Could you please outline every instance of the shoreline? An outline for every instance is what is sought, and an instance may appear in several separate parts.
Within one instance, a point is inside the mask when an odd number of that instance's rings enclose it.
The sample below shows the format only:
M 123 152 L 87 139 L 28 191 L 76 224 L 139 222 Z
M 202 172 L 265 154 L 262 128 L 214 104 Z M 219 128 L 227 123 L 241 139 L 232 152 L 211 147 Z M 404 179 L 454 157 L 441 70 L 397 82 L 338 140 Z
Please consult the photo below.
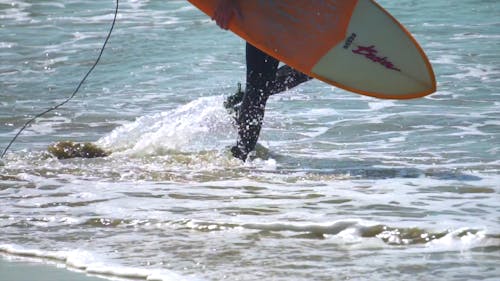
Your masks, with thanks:
M 4 254 L 0 254 L 0 281 L 65 281 L 69 280 L 74 281 L 98 281 L 111 280 L 103 277 L 89 275 L 88 273 L 67 267 L 62 264 L 55 262 L 48 262 L 42 259 L 37 259 L 25 258 L 14 256 L 9 256 Z

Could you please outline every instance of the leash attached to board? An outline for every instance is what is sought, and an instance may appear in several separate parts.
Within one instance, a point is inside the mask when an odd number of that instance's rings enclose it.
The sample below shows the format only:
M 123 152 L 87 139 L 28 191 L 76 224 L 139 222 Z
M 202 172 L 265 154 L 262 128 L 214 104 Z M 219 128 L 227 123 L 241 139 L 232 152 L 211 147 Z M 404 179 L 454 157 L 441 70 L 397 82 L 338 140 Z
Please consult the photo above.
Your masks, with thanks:
M 12 139 L 7 146 L 3 152 L 0 158 L 4 157 L 8 150 L 15 141 L 20 134 L 35 120 L 40 117 L 52 111 L 57 109 L 65 104 L 70 101 L 74 97 L 81 87 L 87 78 L 97 65 L 100 60 L 105 48 L 114 28 L 118 12 L 119 4 L 119 0 L 116 0 L 116 6 L 113 21 L 107 36 L 102 47 L 98 56 L 95 62 L 80 82 L 72 94 L 72 95 L 62 102 L 33 117 L 24 124 L 18 132 Z

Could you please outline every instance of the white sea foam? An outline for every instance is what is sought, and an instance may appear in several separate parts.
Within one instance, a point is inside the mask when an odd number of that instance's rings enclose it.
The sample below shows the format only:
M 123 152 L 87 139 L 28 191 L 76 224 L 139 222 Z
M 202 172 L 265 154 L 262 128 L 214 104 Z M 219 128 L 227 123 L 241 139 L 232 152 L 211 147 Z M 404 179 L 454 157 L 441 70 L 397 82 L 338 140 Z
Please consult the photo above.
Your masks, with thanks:
M 8 244 L 0 245 L 0 254 L 20 258 L 25 258 L 31 261 L 36 261 L 45 262 L 49 261 L 70 268 L 74 268 L 82 271 L 86 273 L 106 278 L 131 278 L 135 280 L 160 281 L 192 281 L 201 279 L 189 276 L 183 276 L 172 271 L 160 268 L 154 269 L 150 269 L 117 265 L 99 258 L 95 255 L 87 251 L 83 250 L 57 251 L 50 251 L 34 249 L 28 249 L 14 245 Z
M 297 116 L 305 117 L 313 119 L 318 117 L 327 116 L 333 116 L 338 115 L 338 113 L 335 109 L 331 108 L 314 108 L 316 109 L 312 109 L 302 112 L 298 112 L 294 115 Z
M 63 9 L 66 7 L 64 3 L 54 2 L 47 2 L 45 3 L 36 3 L 36 5 L 42 6 L 53 7 Z
M 397 106 L 396 102 L 389 100 L 381 100 L 379 101 L 369 102 L 368 105 L 371 110 L 380 110 L 385 108 Z
M 49 135 L 57 130 L 57 126 L 61 124 L 66 124 L 71 122 L 70 118 L 65 117 L 61 116 L 53 116 L 51 117 L 45 117 L 42 119 L 38 119 L 29 127 L 22 133 L 26 136 L 30 136 Z
M 450 39 L 455 40 L 468 40 L 487 39 L 500 39 L 500 35 L 496 34 L 492 34 L 488 35 L 489 34 L 473 33 L 462 33 L 460 34 L 456 34 Z
M 451 64 L 455 64 L 456 62 L 461 60 L 461 56 L 457 55 L 451 54 L 446 53 L 439 56 L 434 56 L 433 60 L 432 58 L 432 63 L 435 64 L 446 64 L 444 65 Z
M 457 79 L 462 80 L 468 78 L 479 78 L 486 81 L 492 79 L 489 77 L 496 75 L 500 73 L 500 71 L 495 70 L 495 67 L 491 66 L 482 65 L 476 65 L 472 66 L 468 65 L 457 65 L 456 67 L 459 71 L 459 73 L 448 75 L 443 75 L 443 76 Z
M 18 44 L 14 42 L 0 42 L 0 49 L 5 48 L 9 49 L 17 46 Z
M 488 238 L 483 230 L 481 231 L 471 231 L 468 229 L 458 229 L 448 233 L 448 234 L 441 238 L 433 240 L 427 243 L 426 246 L 430 251 L 461 251 L 461 252 L 480 247 L 486 247 L 491 246 L 500 247 L 500 239 L 496 238 Z

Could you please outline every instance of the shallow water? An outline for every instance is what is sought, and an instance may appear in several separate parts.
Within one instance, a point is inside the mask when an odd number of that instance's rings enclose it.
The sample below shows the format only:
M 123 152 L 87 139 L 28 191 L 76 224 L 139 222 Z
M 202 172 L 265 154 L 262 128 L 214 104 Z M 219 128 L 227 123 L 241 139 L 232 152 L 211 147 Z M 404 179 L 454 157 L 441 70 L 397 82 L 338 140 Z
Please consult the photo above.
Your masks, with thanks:
M 409 29 L 426 51 L 434 67 L 440 90 L 427 98 L 405 101 L 381 100 L 360 96 L 314 81 L 269 99 L 258 158 L 245 164 L 231 158 L 227 148 L 235 142 L 236 131 L 222 105 L 225 96 L 236 90 L 236 83 L 244 79 L 244 42 L 221 29 L 185 1 L 157 1 L 125 0 L 121 4 L 117 25 L 100 63 L 73 101 L 33 123 L 21 136 L 0 164 L 0 253 L 49 260 L 95 274 L 153 280 L 383 280 L 430 280 L 495 280 L 499 278 L 500 244 L 499 210 L 500 78 L 500 4 L 496 1 L 463 1 L 450 5 L 450 1 L 379 1 Z M 114 1 L 0 1 L 0 148 L 4 148 L 28 118 L 68 97 L 95 60 L 113 17 Z M 57 160 L 47 154 L 47 145 L 62 140 L 91 141 L 113 152 L 108 158 Z

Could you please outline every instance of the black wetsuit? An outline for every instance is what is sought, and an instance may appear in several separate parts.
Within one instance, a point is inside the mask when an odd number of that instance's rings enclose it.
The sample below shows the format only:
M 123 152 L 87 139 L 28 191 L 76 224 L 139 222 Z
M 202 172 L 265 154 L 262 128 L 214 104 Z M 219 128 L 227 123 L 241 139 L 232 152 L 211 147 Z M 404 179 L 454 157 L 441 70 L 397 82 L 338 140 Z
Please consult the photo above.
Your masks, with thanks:
M 282 66 L 278 72 L 279 61 L 247 43 L 246 46 L 246 60 L 247 64 L 246 87 L 238 115 L 238 133 L 239 135 L 237 143 L 231 150 L 234 156 L 243 160 L 246 160 L 248 153 L 254 150 L 259 136 L 264 116 L 265 106 L 268 98 L 272 95 L 294 87 L 313 78 L 302 73 L 287 66 Z

